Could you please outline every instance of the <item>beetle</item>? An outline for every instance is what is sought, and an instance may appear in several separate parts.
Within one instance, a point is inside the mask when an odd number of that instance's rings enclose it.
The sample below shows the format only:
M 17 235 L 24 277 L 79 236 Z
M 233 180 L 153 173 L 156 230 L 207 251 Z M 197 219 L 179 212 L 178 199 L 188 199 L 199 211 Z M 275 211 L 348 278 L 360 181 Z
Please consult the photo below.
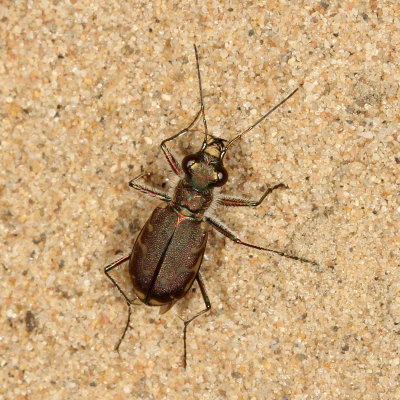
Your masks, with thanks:
M 208 131 L 203 100 L 198 51 L 194 44 L 200 100 L 200 108 L 192 122 L 184 129 L 161 142 L 161 148 L 170 166 L 179 179 L 173 197 L 138 182 L 143 175 L 138 176 L 129 182 L 129 186 L 146 194 L 168 203 L 163 207 L 156 207 L 137 237 L 131 253 L 105 267 L 104 272 L 124 298 L 128 306 L 128 316 L 125 328 L 115 348 L 117 352 L 130 324 L 132 302 L 110 274 L 110 271 L 125 262 L 129 261 L 129 272 L 134 291 L 139 300 L 148 306 L 160 306 L 160 313 L 166 312 L 180 299 L 184 297 L 196 280 L 198 284 L 206 307 L 184 322 L 183 332 L 184 350 L 182 366 L 186 367 L 187 352 L 186 345 L 187 327 L 195 319 L 211 309 L 211 304 L 200 272 L 200 268 L 207 243 L 206 223 L 236 243 L 256 249 L 273 253 L 287 258 L 318 266 L 316 262 L 277 250 L 248 243 L 240 239 L 212 215 L 207 212 L 212 204 L 235 207 L 244 206 L 258 206 L 274 190 L 288 187 L 281 182 L 267 189 L 259 200 L 249 200 L 228 196 L 219 196 L 215 199 L 213 193 L 215 188 L 221 187 L 227 182 L 228 173 L 223 164 L 224 158 L 229 148 L 245 134 L 249 132 L 264 120 L 297 92 L 297 88 L 248 128 L 230 140 L 213 136 Z M 166 144 L 188 132 L 201 117 L 204 128 L 204 139 L 199 152 L 185 156 L 180 165 Z

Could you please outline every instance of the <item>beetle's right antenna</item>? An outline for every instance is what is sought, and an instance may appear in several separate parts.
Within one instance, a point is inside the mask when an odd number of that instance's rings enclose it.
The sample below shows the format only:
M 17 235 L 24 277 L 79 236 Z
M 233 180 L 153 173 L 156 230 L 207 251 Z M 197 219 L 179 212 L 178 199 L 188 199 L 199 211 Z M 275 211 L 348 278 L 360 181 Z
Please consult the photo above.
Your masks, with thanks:
M 224 150 L 221 154 L 220 157 L 221 161 L 223 159 L 228 149 L 235 141 L 240 139 L 242 136 L 250 131 L 264 120 L 274 111 L 278 108 L 288 100 L 297 92 L 299 88 L 297 88 L 285 98 L 278 104 L 275 106 L 264 115 L 257 121 L 252 125 L 244 131 L 229 141 Z
M 201 79 L 199 63 L 199 58 L 197 48 L 195 44 L 194 43 L 194 47 L 196 59 L 197 72 L 198 76 L 199 89 L 200 97 L 201 111 L 205 132 L 205 138 L 203 142 L 203 149 L 205 148 L 207 144 L 208 134 L 208 129 L 206 120 L 205 115 L 205 110 L 203 101 L 203 97 Z

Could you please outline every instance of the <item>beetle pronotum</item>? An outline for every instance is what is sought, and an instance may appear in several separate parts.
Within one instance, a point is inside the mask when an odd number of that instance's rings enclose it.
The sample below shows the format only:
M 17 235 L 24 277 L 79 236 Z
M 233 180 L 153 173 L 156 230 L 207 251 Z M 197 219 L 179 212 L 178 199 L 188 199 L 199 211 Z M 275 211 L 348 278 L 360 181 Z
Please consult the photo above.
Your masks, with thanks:
M 104 271 L 106 275 L 122 294 L 128 306 L 127 323 L 120 339 L 116 346 L 117 351 L 130 325 L 132 302 L 109 273 L 112 270 L 129 259 L 130 278 L 136 295 L 144 304 L 152 306 L 160 306 L 160 313 L 168 311 L 179 299 L 183 298 L 196 279 L 206 307 L 184 322 L 183 334 L 184 346 L 183 364 L 186 368 L 186 340 L 187 326 L 197 317 L 211 309 L 211 304 L 206 292 L 205 286 L 199 270 L 203 257 L 207 240 L 206 223 L 234 242 L 253 248 L 266 251 L 291 259 L 316 265 L 316 262 L 277 250 L 250 244 L 241 240 L 213 216 L 207 212 L 212 203 L 225 206 L 257 206 L 273 191 L 287 186 L 281 183 L 268 188 L 259 200 L 249 200 L 228 196 L 219 196 L 213 199 L 213 188 L 224 186 L 229 176 L 223 165 L 224 157 L 231 145 L 259 124 L 296 93 L 296 89 L 248 128 L 230 140 L 215 137 L 208 132 L 203 99 L 198 52 L 194 45 L 199 88 L 200 108 L 192 122 L 185 129 L 162 141 L 161 148 L 172 170 L 179 178 L 173 197 L 138 182 L 140 175 L 129 182 L 130 187 L 157 198 L 167 203 L 165 207 L 157 207 L 143 227 L 136 240 L 131 253 L 106 266 Z M 204 128 L 204 138 L 201 148 L 197 153 L 187 155 L 179 165 L 166 144 L 188 132 L 201 117 Z

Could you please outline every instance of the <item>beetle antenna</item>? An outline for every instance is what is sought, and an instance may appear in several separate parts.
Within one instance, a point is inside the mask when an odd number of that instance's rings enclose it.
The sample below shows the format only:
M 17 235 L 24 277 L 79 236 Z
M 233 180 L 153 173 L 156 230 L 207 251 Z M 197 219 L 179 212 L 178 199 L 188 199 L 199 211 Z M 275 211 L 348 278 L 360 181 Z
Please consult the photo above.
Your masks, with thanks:
M 229 141 L 224 150 L 221 154 L 220 157 L 221 161 L 223 159 L 228 149 L 235 141 L 239 140 L 242 136 L 250 131 L 264 120 L 274 111 L 278 108 L 288 100 L 297 92 L 299 88 L 297 88 L 292 92 L 285 98 L 279 103 L 270 110 L 252 125 L 244 131 Z
M 196 60 L 197 73 L 198 77 L 199 91 L 200 98 L 201 110 L 202 117 L 205 133 L 204 131 L 205 137 L 203 144 L 204 149 L 207 145 L 208 133 L 208 129 L 206 120 L 205 115 L 205 109 L 203 99 L 203 94 L 202 90 L 201 77 L 199 63 L 199 58 L 197 48 L 195 44 L 194 43 L 194 47 Z

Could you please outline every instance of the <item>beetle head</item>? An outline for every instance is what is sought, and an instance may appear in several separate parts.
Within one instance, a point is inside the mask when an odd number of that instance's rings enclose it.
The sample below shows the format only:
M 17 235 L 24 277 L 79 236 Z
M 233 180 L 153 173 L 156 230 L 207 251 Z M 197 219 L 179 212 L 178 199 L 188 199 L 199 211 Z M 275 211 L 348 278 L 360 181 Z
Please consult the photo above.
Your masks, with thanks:
M 203 143 L 201 150 L 195 154 L 191 154 L 185 157 L 182 162 L 182 167 L 185 174 L 186 178 L 194 188 L 200 191 L 222 186 L 227 182 L 228 174 L 223 165 L 223 157 L 226 150 L 225 139 L 218 138 L 208 135 L 207 136 Z

